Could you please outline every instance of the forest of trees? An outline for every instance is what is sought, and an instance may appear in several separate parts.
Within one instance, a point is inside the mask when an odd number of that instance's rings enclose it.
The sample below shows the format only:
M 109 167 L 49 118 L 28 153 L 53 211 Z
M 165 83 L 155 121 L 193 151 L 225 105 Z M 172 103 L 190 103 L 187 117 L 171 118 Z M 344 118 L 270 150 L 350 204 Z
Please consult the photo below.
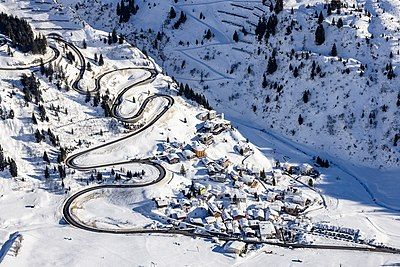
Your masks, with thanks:
M 17 47 L 20 51 L 24 53 L 31 52 L 35 54 L 44 54 L 46 51 L 47 41 L 44 36 L 35 37 L 31 27 L 26 20 L 22 19 L 2 13 L 0 15 L 0 33 L 8 36 L 11 40 L 13 45 Z
M 184 96 L 188 99 L 193 100 L 197 103 L 203 106 L 207 109 L 211 110 L 212 109 L 204 95 L 198 94 L 193 91 L 193 89 L 189 88 L 188 84 L 185 85 L 185 86 L 181 83 L 179 87 L 178 95 Z
M 131 16 L 131 15 L 135 15 L 139 9 L 139 5 L 135 5 L 135 1 L 134 0 L 130 0 L 126 1 L 127 0 L 121 0 L 121 2 L 117 4 L 116 12 L 119 17 L 119 22 L 122 23 L 128 22 Z
M 24 100 L 27 102 L 32 102 L 33 99 L 35 103 L 36 103 L 40 102 L 42 93 L 40 89 L 39 88 L 40 83 L 39 82 L 35 76 L 33 72 L 32 72 L 30 76 L 29 76 L 24 73 L 21 78 L 21 82 L 23 86 Z
M 14 177 L 18 176 L 18 172 L 16 163 L 13 158 L 5 157 L 3 149 L 0 144 L 0 172 L 4 171 L 7 166 L 9 167 L 9 170 L 12 177 Z

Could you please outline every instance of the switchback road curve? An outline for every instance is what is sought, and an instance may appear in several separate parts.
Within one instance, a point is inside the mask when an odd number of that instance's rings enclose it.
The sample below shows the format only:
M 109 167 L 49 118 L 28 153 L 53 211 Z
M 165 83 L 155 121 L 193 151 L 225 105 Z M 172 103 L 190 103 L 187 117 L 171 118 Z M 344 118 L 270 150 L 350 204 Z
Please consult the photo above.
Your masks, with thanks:
M 14 66 L 4 67 L 0 67 L 0 70 L 6 71 L 10 71 L 25 70 L 32 69 L 40 66 L 42 62 L 38 62 L 40 63 L 21 65 L 23 66 Z M 60 56 L 60 52 L 59 51 L 56 47 L 49 45 L 49 47 L 53 52 L 53 53 L 52 57 L 44 61 L 43 60 L 43 64 L 48 64 L 54 61 Z

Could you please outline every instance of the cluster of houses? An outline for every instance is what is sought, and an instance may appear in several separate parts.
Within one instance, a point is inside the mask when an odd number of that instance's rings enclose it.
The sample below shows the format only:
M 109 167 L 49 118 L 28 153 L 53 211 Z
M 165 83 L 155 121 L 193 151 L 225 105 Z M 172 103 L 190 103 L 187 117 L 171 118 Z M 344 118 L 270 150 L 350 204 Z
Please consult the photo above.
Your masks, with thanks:
M 196 182 L 192 182 L 190 186 L 185 187 L 180 193 L 173 198 L 155 199 L 156 208 L 154 212 L 163 216 L 170 223 L 174 222 L 176 225 L 196 228 L 202 231 L 210 233 L 229 235 L 238 239 L 252 239 L 257 240 L 278 239 L 276 225 L 291 221 L 295 221 L 307 207 L 314 202 L 303 194 L 299 188 L 290 187 L 286 189 L 273 189 L 261 191 L 246 185 L 237 187 L 235 186 Z
M 184 187 L 173 197 L 155 199 L 156 208 L 152 212 L 168 223 L 180 228 L 185 227 L 219 235 L 227 235 L 238 240 L 226 243 L 225 250 L 240 254 L 245 248 L 245 244 L 239 240 L 252 239 L 260 241 L 280 238 L 279 226 L 292 224 L 298 220 L 306 209 L 318 201 L 304 193 L 301 189 L 290 184 L 276 186 L 277 181 L 286 174 L 319 175 L 311 165 L 304 164 L 299 166 L 287 164 L 278 164 L 274 169 L 267 172 L 256 168 L 234 163 L 226 156 L 216 159 L 211 159 L 207 154 L 210 145 L 215 142 L 214 137 L 231 127 L 228 121 L 224 120 L 223 115 L 217 115 L 214 110 L 198 114 L 198 118 L 204 121 L 198 131 L 198 135 L 188 145 L 177 142 L 164 142 L 160 144 L 158 158 L 172 164 L 195 159 L 197 166 L 205 169 L 204 175 L 197 175 L 192 179 L 192 183 Z M 251 155 L 253 152 L 248 142 L 240 141 L 232 148 L 239 154 L 245 157 Z
M 181 160 L 190 160 L 196 158 L 202 158 L 206 157 L 206 147 L 202 144 L 196 141 L 195 141 L 190 144 L 184 144 L 176 142 L 164 142 L 160 144 L 162 153 L 158 155 L 161 159 L 166 161 L 170 164 L 175 164 L 181 162 Z
M 178 163 L 182 160 L 188 160 L 196 158 L 206 158 L 206 147 L 214 143 L 214 136 L 219 134 L 226 130 L 231 128 L 231 123 L 223 118 L 223 114 L 218 115 L 214 110 L 198 114 L 198 118 L 205 122 L 203 124 L 198 131 L 198 135 L 192 143 L 188 144 L 184 144 L 177 142 L 165 142 L 160 144 L 162 153 L 159 155 L 161 159 L 165 160 L 170 164 L 174 164 Z

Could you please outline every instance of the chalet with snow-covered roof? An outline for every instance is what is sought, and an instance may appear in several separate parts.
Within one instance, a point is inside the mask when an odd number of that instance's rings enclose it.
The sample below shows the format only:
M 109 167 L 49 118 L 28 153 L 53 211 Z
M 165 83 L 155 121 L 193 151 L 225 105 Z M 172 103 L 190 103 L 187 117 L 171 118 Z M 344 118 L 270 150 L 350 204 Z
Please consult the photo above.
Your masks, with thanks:
M 251 154 L 252 153 L 252 149 L 250 147 L 248 143 L 244 142 L 239 142 L 236 146 L 235 144 L 235 149 L 240 155 L 247 156 Z
M 272 222 L 268 221 L 261 221 L 263 222 L 259 222 L 259 231 L 261 240 L 264 240 L 274 238 L 276 237 L 276 230 Z
M 205 121 L 203 128 L 204 132 L 211 133 L 215 135 L 217 135 L 221 133 L 227 129 L 231 126 L 230 122 L 221 118 L 215 118 L 217 119 L 209 120 Z
M 285 203 L 285 204 L 283 208 L 286 213 L 290 215 L 297 216 L 299 214 L 300 210 L 299 206 L 297 204 L 291 203 Z
M 164 208 L 168 206 L 170 202 L 169 201 L 167 198 L 158 198 L 156 199 L 155 200 L 155 201 L 157 208 Z
M 183 210 L 179 209 L 175 209 L 175 210 L 171 212 L 170 217 L 176 220 L 183 220 L 185 219 L 187 215 Z
M 311 202 L 310 200 L 305 197 L 304 197 L 301 195 L 293 195 L 291 201 L 296 204 L 298 204 L 303 207 L 304 207 L 310 204 Z
M 170 154 L 169 154 L 166 156 L 168 163 L 173 164 L 179 163 L 180 162 L 180 158 L 176 153 L 172 153 Z
M 206 224 L 210 225 L 215 223 L 217 221 L 216 217 L 212 216 L 209 216 L 205 218 L 205 220 Z
M 212 203 L 208 202 L 207 204 L 209 209 L 208 209 L 211 214 L 215 217 L 221 217 L 222 213 L 220 209 L 219 209 L 215 203 Z
M 195 143 L 192 143 L 191 147 L 193 151 L 196 155 L 198 158 L 202 158 L 206 156 L 206 150 L 205 146 L 197 142 L 193 142 Z
M 183 150 L 181 154 L 182 154 L 183 158 L 187 159 L 188 160 L 192 159 L 196 157 L 196 153 L 190 150 Z
M 205 145 L 209 145 L 213 143 L 214 142 L 214 138 L 212 134 L 211 133 L 207 133 L 205 134 L 204 134 L 199 137 L 199 141 Z
M 236 241 L 237 240 L 233 241 L 229 241 L 225 244 L 224 249 L 227 253 L 233 253 L 238 255 L 244 253 L 246 249 L 246 243 L 240 241 Z
M 254 237 L 256 234 L 255 230 L 250 227 L 244 227 L 246 228 L 242 228 L 242 229 L 244 233 L 247 237 Z
M 236 208 L 235 208 L 231 210 L 231 216 L 234 220 L 238 220 L 244 218 L 245 218 L 246 215 L 244 210 Z

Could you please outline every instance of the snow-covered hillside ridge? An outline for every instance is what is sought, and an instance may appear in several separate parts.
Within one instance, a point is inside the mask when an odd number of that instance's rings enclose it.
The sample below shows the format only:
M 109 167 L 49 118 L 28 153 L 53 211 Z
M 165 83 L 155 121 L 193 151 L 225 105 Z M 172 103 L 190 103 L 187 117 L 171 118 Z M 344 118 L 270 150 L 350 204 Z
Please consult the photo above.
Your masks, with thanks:
M 117 5 L 121 5 L 119 0 L 83 0 L 65 1 L 61 0 L 62 4 L 71 6 L 71 11 L 95 27 L 110 30 L 115 29 L 126 36 L 127 40 L 146 51 L 172 76 L 205 94 L 212 105 L 219 111 L 224 112 L 231 117 L 254 122 L 257 126 L 284 135 L 293 140 L 362 165 L 389 168 L 398 166 L 400 151 L 398 142 L 400 135 L 399 111 L 400 93 L 396 85 L 400 74 L 396 68 L 399 61 L 398 15 L 400 6 L 392 1 L 348 1 L 337 4 L 324 1 L 284 1 L 283 10 L 276 12 L 276 2 L 262 1 L 187 1 L 179 0 L 163 1 L 153 0 L 135 1 L 134 9 L 128 22 L 120 22 L 121 12 L 117 16 Z M 260 20 L 266 20 L 268 33 L 261 34 L 260 43 L 255 33 Z M 316 45 L 316 28 L 322 24 L 325 39 L 320 45 Z M 273 65 L 274 57 L 277 64 L 276 72 Z M 179 24 L 181 13 L 185 19 Z
M 353 166 L 344 160 L 327 161 L 324 154 L 289 140 L 283 136 L 260 130 L 252 111 L 235 114 L 233 109 L 242 110 L 239 96 L 231 96 L 226 88 L 239 81 L 236 75 L 243 69 L 249 74 L 240 87 L 245 91 L 257 68 L 255 63 L 248 69 L 242 55 L 235 55 L 241 64 L 226 73 L 229 50 L 214 53 L 217 60 L 199 61 L 191 79 L 186 72 L 193 63 L 176 61 L 178 81 L 201 78 L 210 83 L 207 93 L 223 94 L 219 103 L 211 98 L 216 109 L 229 111 L 233 124 L 222 113 L 205 109 L 207 101 L 163 72 L 162 65 L 168 69 L 169 63 L 155 63 L 148 51 L 158 57 L 158 49 L 150 49 L 153 42 L 166 47 L 166 56 L 183 53 L 172 49 L 166 36 L 143 32 L 143 38 L 125 35 L 138 43 L 140 50 L 115 33 L 95 29 L 77 13 L 73 1 L 71 7 L 63 7 L 54 0 L 24 1 L 4 0 L 0 5 L 0 11 L 25 19 L 33 29 L 34 36 L 46 36 L 46 51 L 39 49 L 36 55 L 25 33 L 29 30 L 14 26 L 0 37 L 0 266 L 39 266 L 50 263 L 62 266 L 134 265 L 149 266 L 203 265 L 218 266 L 246 265 L 251 266 L 288 266 L 296 262 L 311 266 L 319 266 L 322 258 L 333 266 L 344 265 L 368 266 L 395 265 L 400 249 L 398 170 L 384 170 Z M 212 26 L 203 33 L 208 41 L 202 44 L 206 47 L 223 47 L 231 45 L 229 33 L 221 33 Z M 184 14 L 175 6 L 175 16 L 166 27 L 186 27 L 192 18 L 188 14 L 193 5 L 189 3 Z M 269 89 L 269 80 L 279 74 L 282 54 L 276 51 L 278 70 L 266 76 L 264 84 L 269 92 L 281 90 L 280 100 L 286 90 L 278 84 Z M 322 63 L 318 60 L 313 68 L 314 80 L 323 75 Z M 14 43 L 23 39 L 33 52 L 22 52 Z M 301 95 L 301 102 L 313 103 L 312 91 Z M 274 70 L 274 61 L 268 56 L 266 69 Z M 145 8 L 132 6 L 131 18 Z M 113 17 L 99 7 L 89 12 L 103 12 L 104 17 Z M 215 69 L 209 74 L 198 72 L 201 67 Z M 291 68 L 300 77 L 303 70 L 297 66 Z M 0 26 L 8 23 L 3 13 L 0 17 Z M 238 42 L 244 36 L 239 32 L 234 36 Z M 303 125 L 307 123 L 307 113 L 302 113 Z M 183 34 L 177 39 L 189 37 L 182 30 L 176 30 Z M 127 13 L 122 12 L 121 19 L 127 21 Z M 388 65 L 389 77 L 394 74 Z M 199 20 L 205 20 L 206 10 Z M 192 50 L 182 51 L 189 56 Z M 156 19 L 148 24 L 157 25 Z M 335 250 L 325 250 L 333 245 Z M 171 8 L 166 1 L 164 8 Z

